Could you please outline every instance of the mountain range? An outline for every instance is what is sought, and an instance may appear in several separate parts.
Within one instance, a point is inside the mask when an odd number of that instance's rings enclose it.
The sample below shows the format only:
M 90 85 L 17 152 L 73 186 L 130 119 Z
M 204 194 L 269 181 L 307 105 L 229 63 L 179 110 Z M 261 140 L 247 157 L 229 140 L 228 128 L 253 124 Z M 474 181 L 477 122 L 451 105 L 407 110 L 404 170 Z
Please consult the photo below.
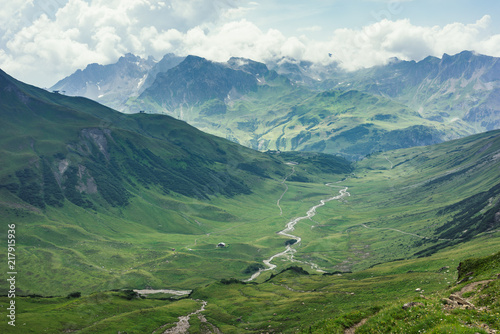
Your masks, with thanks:
M 53 91 L 73 96 L 81 96 L 89 98 L 113 108 L 118 109 L 128 100 L 130 96 L 135 96 L 151 85 L 157 73 L 165 72 L 179 64 L 184 58 L 176 56 L 172 54 L 166 54 L 160 61 L 156 61 L 151 57 L 144 59 L 129 53 L 120 58 L 115 64 L 108 65 L 90 64 L 83 70 L 78 70 L 70 76 L 60 81 L 50 88 Z
M 117 99 L 109 105 L 125 112 L 165 113 L 185 121 L 202 130 L 258 150 L 289 150 L 312 151 L 341 155 L 349 159 L 357 160 L 371 153 L 398 148 L 427 145 L 499 128 L 499 59 L 466 51 L 453 56 L 443 55 L 442 59 L 430 56 L 419 62 L 393 59 L 386 65 L 350 72 L 341 71 L 336 64 L 327 66 L 285 59 L 268 65 L 243 58 L 233 58 L 225 63 L 218 63 L 194 56 L 183 58 L 167 55 L 172 67 L 146 75 L 150 81 L 141 85 L 141 90 L 128 90 L 129 99 Z M 80 91 L 68 89 L 71 85 L 82 86 L 83 81 L 74 74 L 56 84 L 53 88 L 64 89 L 68 95 L 79 95 Z M 144 79 L 142 72 L 126 82 L 137 82 Z M 115 65 L 108 65 L 102 68 L 117 68 L 124 58 Z M 82 72 L 94 72 L 89 67 Z

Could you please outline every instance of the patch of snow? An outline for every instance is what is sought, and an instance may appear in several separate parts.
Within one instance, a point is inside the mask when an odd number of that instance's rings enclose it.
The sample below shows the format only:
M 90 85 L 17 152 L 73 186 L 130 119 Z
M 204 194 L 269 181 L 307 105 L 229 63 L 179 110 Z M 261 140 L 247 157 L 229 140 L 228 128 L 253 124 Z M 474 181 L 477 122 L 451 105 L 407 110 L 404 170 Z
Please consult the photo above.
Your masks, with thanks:
M 246 60 L 242 59 L 238 59 L 236 63 L 237 63 L 238 66 L 248 65 L 246 64 L 250 63 Z
M 138 88 L 140 88 L 144 83 L 147 77 L 147 74 L 145 74 L 139 81 L 137 87 Z

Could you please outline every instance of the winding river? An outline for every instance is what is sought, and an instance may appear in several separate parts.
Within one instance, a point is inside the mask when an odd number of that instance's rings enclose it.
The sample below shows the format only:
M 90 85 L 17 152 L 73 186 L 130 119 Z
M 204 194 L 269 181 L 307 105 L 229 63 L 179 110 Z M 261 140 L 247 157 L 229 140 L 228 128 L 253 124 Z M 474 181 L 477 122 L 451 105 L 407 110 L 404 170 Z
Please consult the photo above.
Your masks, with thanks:
M 294 245 L 300 243 L 302 239 L 301 238 L 290 233 L 295 230 L 295 225 L 300 221 L 306 219 L 310 219 L 317 214 L 316 213 L 317 208 L 324 206 L 328 202 L 334 200 L 338 200 L 351 195 L 347 192 L 348 188 L 347 186 L 339 191 L 339 195 L 326 199 L 320 201 L 320 203 L 312 207 L 307 211 L 306 216 L 296 218 L 292 220 L 286 224 L 285 229 L 281 230 L 278 234 L 297 240 L 297 241 Z M 284 251 L 278 253 L 263 261 L 267 268 L 261 269 L 252 275 L 249 279 L 245 280 L 247 282 L 251 281 L 257 278 L 261 273 L 266 271 L 275 269 L 277 266 L 271 262 L 277 257 L 288 257 L 292 262 L 293 258 L 293 255 L 296 251 L 292 245 L 287 245 Z M 317 265 L 312 263 L 307 263 L 317 270 L 320 271 Z M 330 183 L 324 185 L 333 187 L 334 186 Z

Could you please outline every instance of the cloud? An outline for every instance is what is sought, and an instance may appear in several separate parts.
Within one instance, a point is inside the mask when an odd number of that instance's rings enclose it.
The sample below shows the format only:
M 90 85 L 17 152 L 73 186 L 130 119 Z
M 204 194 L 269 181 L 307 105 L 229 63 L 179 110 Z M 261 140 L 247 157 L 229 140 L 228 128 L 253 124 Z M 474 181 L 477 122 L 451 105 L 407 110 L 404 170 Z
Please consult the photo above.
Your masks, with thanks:
M 286 37 L 277 30 L 262 31 L 254 23 L 244 20 L 230 22 L 211 30 L 205 30 L 196 28 L 185 33 L 175 31 L 159 34 L 153 39 L 163 45 L 169 45 L 173 51 L 183 55 L 194 54 L 218 61 L 224 61 L 233 56 L 245 57 L 260 61 L 273 60 L 286 57 L 323 63 L 338 61 L 347 71 L 386 63 L 392 57 L 408 60 L 420 60 L 430 55 L 439 57 L 444 53 L 454 54 L 464 50 L 472 50 L 489 55 L 500 56 L 500 35 L 489 35 L 487 31 L 492 19 L 487 15 L 472 24 L 453 23 L 442 27 L 437 26 L 429 27 L 415 26 L 407 19 L 392 21 L 386 19 L 359 29 L 336 29 L 327 41 L 312 40 L 305 37 Z
M 473 24 L 454 23 L 441 27 L 437 26 L 429 27 L 415 26 L 407 19 L 393 21 L 385 19 L 357 30 L 353 29 L 339 29 L 335 30 L 329 40 L 323 42 L 311 41 L 307 42 L 307 51 L 303 54 L 304 59 L 325 63 L 334 60 L 340 62 L 342 67 L 348 70 L 354 70 L 363 67 L 369 67 L 386 63 L 391 56 L 406 60 L 420 60 L 430 55 L 439 57 L 444 53 L 455 54 L 464 50 L 473 50 L 487 55 L 500 56 L 500 35 L 488 35 L 488 28 L 492 22 L 490 16 L 486 15 Z M 329 58 L 328 53 L 333 55 Z
M 164 49 L 160 50 L 150 38 L 160 35 L 177 42 L 175 37 L 181 33 L 192 35 L 194 30 L 211 24 L 222 16 L 224 12 L 238 7 L 239 0 L 165 0 L 161 1 L 153 0 L 35 0 L 27 1 L 14 0 L 0 10 L 0 18 L 10 18 L 0 31 L 3 36 L 0 41 L 0 67 L 21 80 L 41 86 L 49 85 L 79 68 L 85 67 L 88 63 L 97 62 L 105 64 L 116 61 L 118 57 L 128 52 L 146 56 L 150 52 L 159 58 L 174 44 L 163 43 Z
M 288 37 L 276 29 L 262 30 L 254 23 L 240 16 L 260 5 L 236 0 L 40 0 L 23 1 L 14 0 L 0 10 L 0 18 L 7 18 L 11 25 L 0 29 L 3 34 L 0 44 L 0 67 L 21 80 L 40 86 L 50 86 L 58 80 L 91 63 L 109 64 L 114 62 L 123 54 L 129 52 L 145 57 L 151 55 L 159 59 L 168 52 L 184 55 L 193 54 L 217 61 L 224 61 L 233 56 L 250 58 L 259 61 L 277 60 L 286 57 L 323 63 L 338 61 L 345 69 L 350 70 L 382 64 L 392 57 L 408 60 L 419 60 L 429 55 L 440 56 L 444 53 L 453 54 L 465 50 L 472 50 L 489 55 L 500 56 L 500 35 L 493 35 L 488 32 L 492 24 L 492 18 L 486 15 L 473 24 L 453 23 L 443 26 L 415 26 L 407 19 L 393 21 L 386 18 L 358 29 L 338 29 L 322 40 L 314 40 L 302 35 Z M 319 31 L 320 26 L 304 27 L 302 31 Z

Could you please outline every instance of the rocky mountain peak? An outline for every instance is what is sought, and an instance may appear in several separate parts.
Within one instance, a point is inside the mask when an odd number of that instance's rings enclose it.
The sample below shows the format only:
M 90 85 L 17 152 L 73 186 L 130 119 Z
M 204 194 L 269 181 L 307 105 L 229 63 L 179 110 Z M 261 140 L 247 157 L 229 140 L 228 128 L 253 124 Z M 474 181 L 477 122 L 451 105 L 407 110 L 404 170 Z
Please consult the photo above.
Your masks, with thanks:
M 251 74 L 260 76 L 264 76 L 269 73 L 268 67 L 263 63 L 257 62 L 249 59 L 237 57 L 231 57 L 227 63 L 230 68 L 237 70 L 241 70 Z

